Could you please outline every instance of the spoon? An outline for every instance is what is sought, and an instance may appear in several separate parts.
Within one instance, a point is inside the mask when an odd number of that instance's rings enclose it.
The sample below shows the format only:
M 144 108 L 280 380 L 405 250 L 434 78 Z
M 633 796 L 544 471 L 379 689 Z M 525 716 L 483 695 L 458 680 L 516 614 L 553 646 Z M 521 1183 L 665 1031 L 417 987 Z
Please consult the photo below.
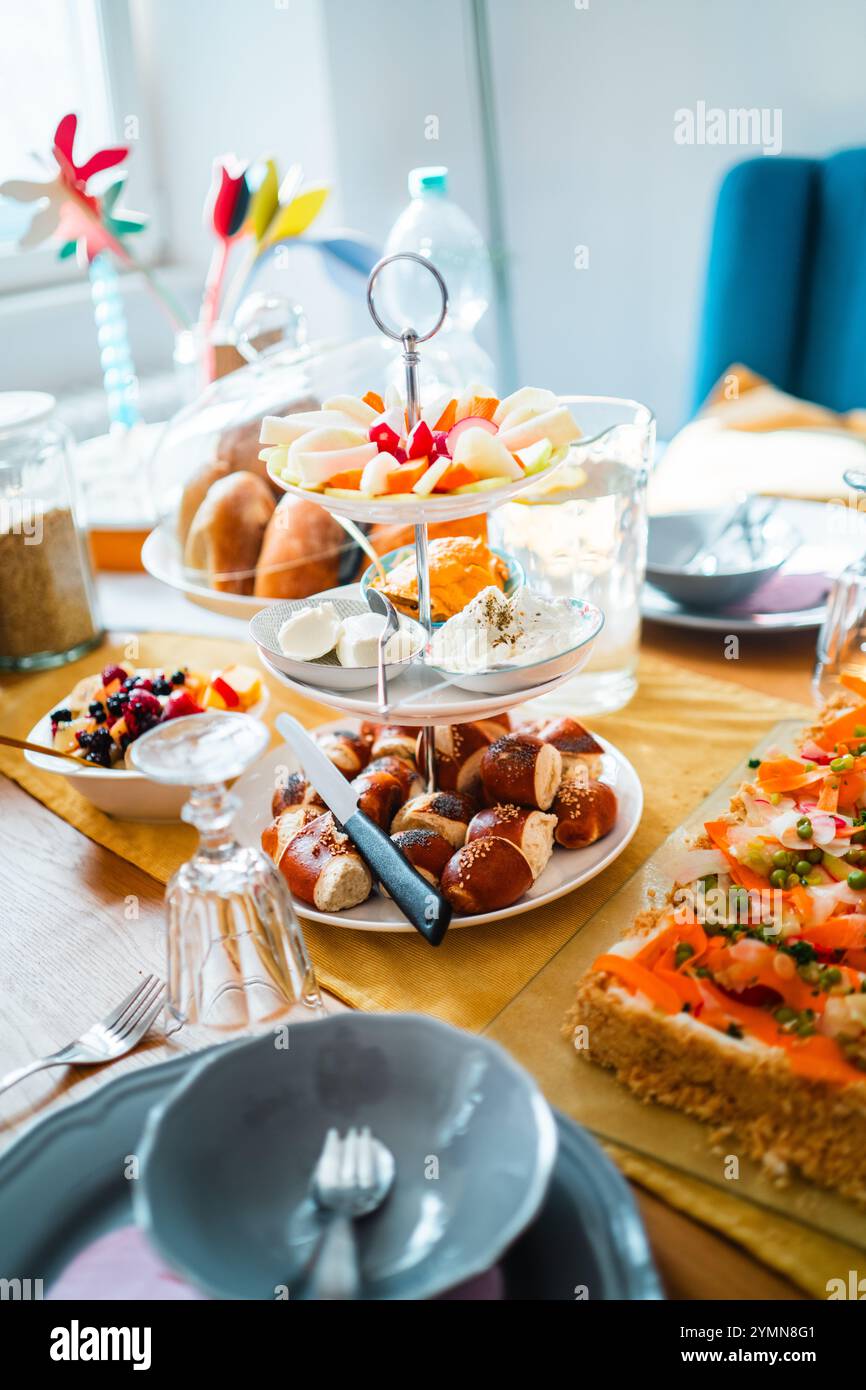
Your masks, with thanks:
M 388 707 L 386 665 L 385 654 L 388 641 L 399 629 L 399 619 L 394 605 L 384 594 L 370 586 L 366 592 L 366 600 L 371 611 L 383 617 L 385 621 L 378 639 L 377 666 L 377 696 L 380 715 L 386 715 Z

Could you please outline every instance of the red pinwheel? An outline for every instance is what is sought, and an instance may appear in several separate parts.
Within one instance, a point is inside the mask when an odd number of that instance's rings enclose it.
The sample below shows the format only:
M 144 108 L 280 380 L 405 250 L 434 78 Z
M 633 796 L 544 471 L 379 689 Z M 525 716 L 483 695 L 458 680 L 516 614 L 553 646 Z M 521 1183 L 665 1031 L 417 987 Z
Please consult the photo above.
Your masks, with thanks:
M 243 229 L 250 197 L 245 168 L 234 155 L 226 155 L 214 160 L 212 188 L 205 209 L 205 222 L 211 227 L 217 238 L 206 281 L 202 309 L 202 321 L 207 347 L 207 366 L 209 379 L 214 379 L 215 357 L 210 339 L 216 319 L 231 246 L 234 239 Z

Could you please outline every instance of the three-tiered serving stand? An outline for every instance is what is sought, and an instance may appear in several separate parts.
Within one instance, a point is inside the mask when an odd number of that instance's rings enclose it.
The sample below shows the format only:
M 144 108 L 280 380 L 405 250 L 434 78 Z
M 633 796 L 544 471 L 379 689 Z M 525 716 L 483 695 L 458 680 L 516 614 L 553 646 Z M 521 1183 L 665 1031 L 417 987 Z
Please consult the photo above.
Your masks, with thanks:
M 380 709 L 375 688 L 346 695 L 334 690 L 321 691 L 291 677 L 264 660 L 273 677 L 302 694 L 322 700 L 361 719 L 409 725 L 422 730 L 420 762 L 430 790 L 435 788 L 434 725 L 488 718 L 554 689 L 575 674 L 573 668 L 549 681 L 497 696 L 469 691 L 435 675 L 430 668 L 415 662 L 412 675 L 390 682 L 393 696 L 387 709 Z M 448 290 L 442 275 L 429 259 L 413 253 L 401 253 L 381 259 L 369 274 L 366 303 L 379 331 L 402 345 L 408 427 L 412 429 L 422 415 L 418 381 L 419 347 L 439 332 L 448 311 Z M 379 522 L 411 524 L 414 530 L 418 585 L 419 620 L 427 634 L 427 657 L 432 633 L 428 546 L 428 523 L 459 520 L 491 510 L 538 482 L 532 477 L 504 482 L 501 488 L 461 495 L 445 494 L 424 498 L 409 494 L 399 500 L 316 494 L 284 481 L 276 472 L 269 471 L 274 483 L 284 490 L 319 504 L 336 516 L 356 523 Z M 434 277 L 441 293 L 441 309 L 433 326 L 422 335 L 413 326 L 398 330 L 386 323 L 375 306 L 374 289 L 382 270 L 395 262 L 408 260 L 419 264 Z

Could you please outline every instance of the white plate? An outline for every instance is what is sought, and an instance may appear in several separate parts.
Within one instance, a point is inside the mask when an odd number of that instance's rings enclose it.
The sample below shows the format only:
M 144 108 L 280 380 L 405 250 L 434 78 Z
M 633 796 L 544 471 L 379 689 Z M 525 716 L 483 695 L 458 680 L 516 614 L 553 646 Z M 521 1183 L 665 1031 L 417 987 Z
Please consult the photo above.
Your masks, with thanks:
M 618 815 L 612 832 L 587 849 L 571 851 L 556 847 L 545 870 L 526 895 L 513 905 L 492 913 L 453 917 L 449 930 L 492 923 L 527 912 L 565 895 L 595 877 L 619 857 L 631 841 L 639 825 L 643 806 L 643 790 L 633 765 L 613 744 L 596 735 L 604 750 L 602 779 L 614 787 L 618 800 Z M 237 782 L 232 790 L 242 805 L 236 820 L 237 836 L 247 844 L 260 845 L 261 832 L 272 820 L 270 808 L 274 788 L 283 771 L 300 770 L 292 749 L 284 744 L 265 753 L 258 763 Z M 389 898 L 375 892 L 365 903 L 341 913 L 322 913 L 296 900 L 298 915 L 315 922 L 353 930 L 403 933 L 415 931 Z M 348 720 L 319 726 L 324 730 L 355 727 L 356 721 Z
M 493 696 L 469 692 L 448 681 L 433 669 L 416 662 L 410 666 L 406 674 L 388 685 L 389 705 L 386 716 L 379 712 L 375 685 L 366 692 L 352 693 L 320 688 L 290 677 L 277 669 L 258 648 L 259 659 L 274 678 L 303 696 L 364 719 L 420 727 L 436 723 L 466 722 L 502 712 L 551 692 L 571 678 L 572 671 L 568 670 L 552 680 L 526 689 Z
M 118 819 L 151 822 L 177 821 L 190 792 L 190 787 L 165 785 L 151 781 L 140 772 L 122 767 L 104 768 L 25 751 L 24 756 L 31 765 L 41 771 L 64 777 L 72 789 L 88 800 L 101 811 Z M 44 715 L 27 735 L 27 741 L 51 746 L 50 711 Z M 263 697 L 248 713 L 259 718 L 267 707 L 270 693 L 266 690 Z M 58 700 L 51 709 L 62 707 Z
M 793 527 L 802 538 L 802 542 L 777 573 L 779 577 L 794 575 L 837 575 L 846 565 L 859 558 L 866 547 L 866 518 L 841 498 L 838 502 L 817 502 L 780 499 L 776 509 L 777 518 Z M 641 607 L 644 618 L 682 628 L 726 633 L 775 632 L 782 633 L 820 627 L 825 613 L 825 603 L 783 611 L 764 612 L 758 607 L 752 612 L 724 609 L 709 613 L 690 608 L 678 603 L 647 582 L 643 591 Z
M 161 582 L 183 593 L 192 602 L 217 614 L 249 620 L 273 601 L 259 597 L 221 592 L 190 580 L 181 562 L 180 553 L 172 522 L 161 522 L 146 538 L 141 551 L 142 564 L 148 573 Z

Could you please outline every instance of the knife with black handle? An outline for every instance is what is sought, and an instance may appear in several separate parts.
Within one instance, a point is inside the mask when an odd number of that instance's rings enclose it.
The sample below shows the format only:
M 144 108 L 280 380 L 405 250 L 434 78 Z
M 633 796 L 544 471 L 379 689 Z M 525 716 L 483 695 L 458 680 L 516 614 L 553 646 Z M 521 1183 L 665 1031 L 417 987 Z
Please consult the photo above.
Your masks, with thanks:
M 405 916 L 430 944 L 436 946 L 443 940 L 451 919 L 451 905 L 409 862 L 386 833 L 358 808 L 358 793 L 293 716 L 283 713 L 276 718 L 276 728 L 297 755 L 307 779 L 315 788 L 353 843 L 374 876 L 382 883 Z

